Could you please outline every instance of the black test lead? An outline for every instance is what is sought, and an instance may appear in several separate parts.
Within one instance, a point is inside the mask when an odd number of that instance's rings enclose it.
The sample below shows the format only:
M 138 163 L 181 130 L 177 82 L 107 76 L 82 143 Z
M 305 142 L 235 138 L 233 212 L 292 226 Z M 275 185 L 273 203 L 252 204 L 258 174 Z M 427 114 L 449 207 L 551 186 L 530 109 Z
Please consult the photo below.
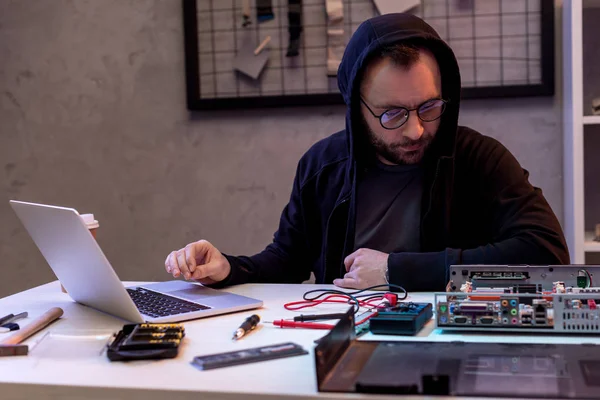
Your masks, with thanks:
M 246 319 L 234 333 L 232 340 L 237 340 L 241 338 L 247 334 L 247 333 L 256 328 L 257 325 L 260 321 L 260 317 L 255 314 Z
M 294 321 L 301 322 L 310 321 L 321 320 L 325 320 L 340 319 L 345 317 L 347 315 L 344 313 L 334 313 L 332 314 L 323 314 L 309 315 L 303 314 L 299 316 L 294 317 Z

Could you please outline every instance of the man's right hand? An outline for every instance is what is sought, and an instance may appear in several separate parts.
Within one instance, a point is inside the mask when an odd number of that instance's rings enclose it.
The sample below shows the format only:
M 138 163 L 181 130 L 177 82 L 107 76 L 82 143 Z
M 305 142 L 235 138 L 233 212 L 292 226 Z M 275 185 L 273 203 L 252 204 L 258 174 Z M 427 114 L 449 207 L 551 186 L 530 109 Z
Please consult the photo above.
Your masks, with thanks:
M 165 267 L 167 272 L 172 274 L 176 278 L 182 275 L 187 279 L 193 279 L 205 284 L 212 284 L 224 280 L 229 274 L 231 270 L 230 264 L 220 251 L 209 242 L 205 240 L 201 240 L 189 244 L 184 248 L 171 252 L 167 257 L 165 261 Z

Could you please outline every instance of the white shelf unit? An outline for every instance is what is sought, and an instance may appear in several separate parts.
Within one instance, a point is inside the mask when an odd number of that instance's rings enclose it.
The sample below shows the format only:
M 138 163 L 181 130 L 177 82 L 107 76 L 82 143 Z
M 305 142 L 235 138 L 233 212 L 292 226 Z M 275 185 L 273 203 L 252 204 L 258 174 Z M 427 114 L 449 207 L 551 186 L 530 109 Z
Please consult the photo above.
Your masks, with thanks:
M 584 116 L 583 119 L 583 123 L 587 125 L 591 125 L 600 124 L 600 115 L 595 115 L 591 116 Z
M 564 197 L 564 230 L 571 256 L 571 263 L 584 264 L 586 253 L 595 252 L 600 252 L 600 242 L 594 241 L 594 232 L 585 232 L 585 213 L 584 154 L 584 125 L 600 125 L 600 116 L 584 116 L 583 94 L 583 0 L 563 0 L 563 103 L 564 113 L 563 117 L 564 147 L 563 161 Z

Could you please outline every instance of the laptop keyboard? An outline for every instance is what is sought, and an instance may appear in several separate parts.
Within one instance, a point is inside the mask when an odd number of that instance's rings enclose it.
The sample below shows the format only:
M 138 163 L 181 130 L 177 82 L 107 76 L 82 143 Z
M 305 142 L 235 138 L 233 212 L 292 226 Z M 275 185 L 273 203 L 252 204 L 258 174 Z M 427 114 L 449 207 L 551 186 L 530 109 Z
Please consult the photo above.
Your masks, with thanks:
M 197 311 L 210 309 L 210 307 L 191 302 L 141 288 L 125 288 L 141 313 L 155 318 Z

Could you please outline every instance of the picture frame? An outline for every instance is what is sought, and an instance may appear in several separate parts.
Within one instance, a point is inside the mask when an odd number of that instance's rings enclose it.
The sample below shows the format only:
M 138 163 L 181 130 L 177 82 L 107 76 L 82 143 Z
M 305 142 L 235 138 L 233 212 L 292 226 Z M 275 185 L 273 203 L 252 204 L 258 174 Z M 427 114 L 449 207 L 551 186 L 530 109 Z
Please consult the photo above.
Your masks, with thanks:
M 200 58 L 199 43 L 202 28 L 199 24 L 199 2 L 213 0 L 182 0 L 184 36 L 185 71 L 187 106 L 188 110 L 204 110 L 296 106 L 343 104 L 342 96 L 337 92 L 331 92 L 331 83 L 329 90 L 322 93 L 308 92 L 304 93 L 247 95 L 239 96 L 201 96 Z M 463 84 L 461 95 L 462 99 L 499 98 L 506 98 L 540 96 L 553 96 L 555 91 L 554 74 L 555 53 L 554 46 L 554 0 L 540 0 L 539 12 L 540 26 L 539 53 L 540 77 L 539 82 L 523 84 L 509 84 L 485 86 L 471 86 Z M 425 16 L 424 21 L 429 22 Z

